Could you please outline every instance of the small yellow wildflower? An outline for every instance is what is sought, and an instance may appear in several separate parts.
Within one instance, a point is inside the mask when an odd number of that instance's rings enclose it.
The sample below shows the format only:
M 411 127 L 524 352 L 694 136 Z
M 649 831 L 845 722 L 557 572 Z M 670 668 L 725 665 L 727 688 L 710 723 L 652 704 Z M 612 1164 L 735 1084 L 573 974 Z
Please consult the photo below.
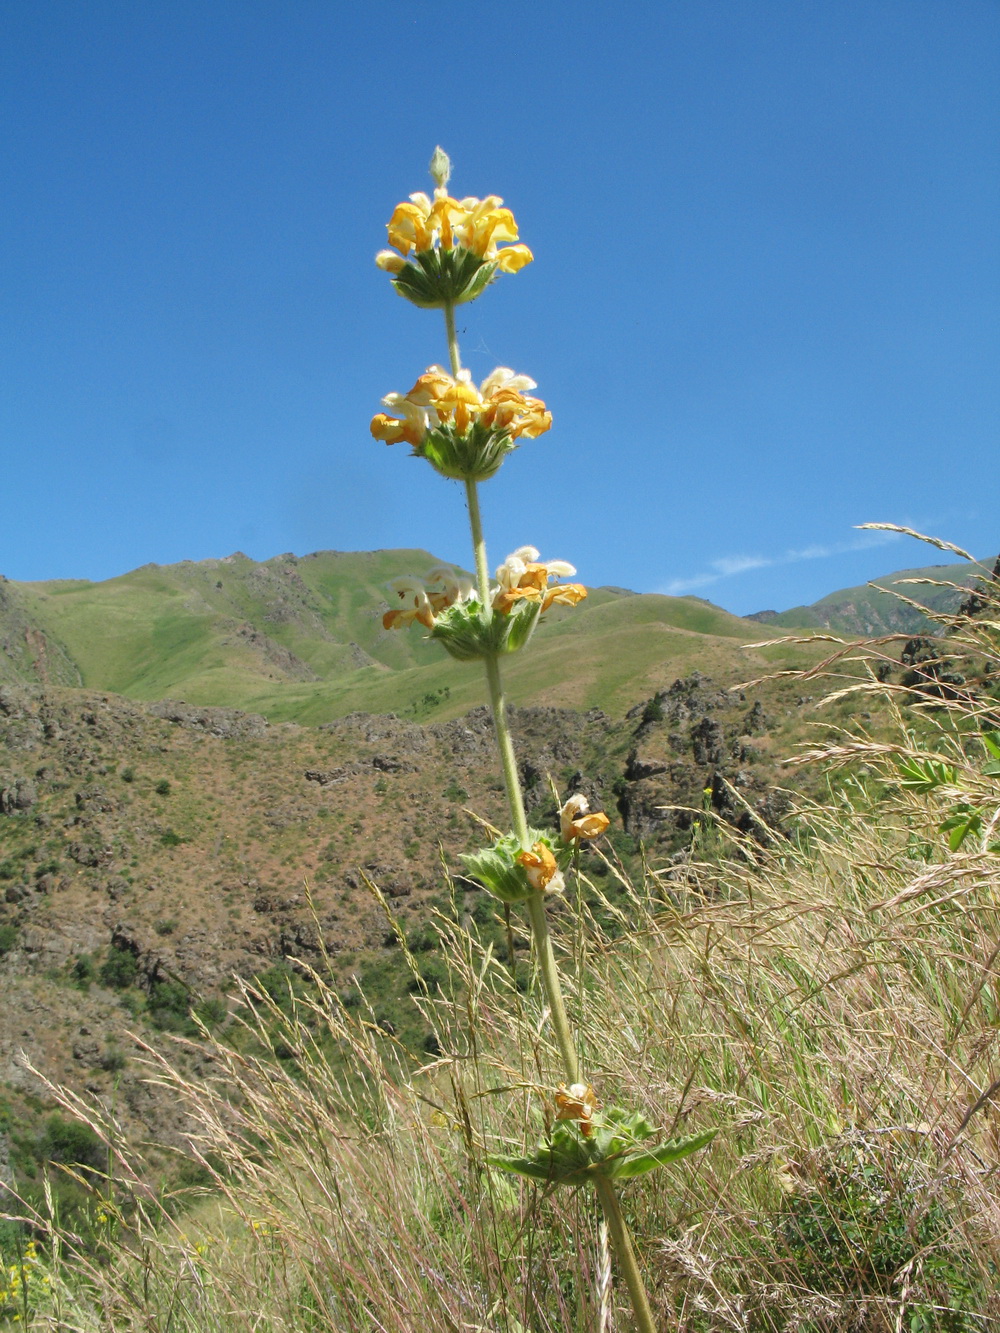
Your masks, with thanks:
M 405 628 L 417 621 L 429 629 L 433 628 L 436 614 L 449 607 L 467 599 L 472 594 L 472 584 L 467 578 L 460 577 L 451 566 L 440 565 L 431 570 L 423 580 L 409 575 L 391 580 L 387 586 L 401 604 L 398 608 L 391 609 L 383 615 L 383 627 L 387 629 Z
M 433 200 L 425 193 L 419 191 L 397 205 L 387 225 L 388 240 L 393 249 L 380 251 L 376 257 L 378 267 L 395 275 L 401 272 L 411 254 L 418 255 L 437 249 L 464 249 L 484 261 L 495 263 L 502 272 L 515 273 L 533 260 L 532 251 L 524 244 L 509 244 L 518 240 L 517 224 L 511 211 L 503 206 L 503 200 L 494 194 L 481 200 L 472 196 L 459 200 L 449 196 L 445 187 L 434 190 Z
M 521 437 L 535 438 L 551 428 L 552 416 L 541 400 L 528 396 L 525 391 L 536 387 L 534 381 L 505 367 L 496 368 L 478 388 L 472 383 L 470 373 L 463 369 L 456 378 L 437 365 L 427 368 L 407 394 L 389 393 L 382 401 L 396 416 L 379 413 L 372 419 L 370 429 L 373 436 L 390 444 L 407 441 L 418 451 L 428 435 L 442 426 L 450 427 L 457 435 L 465 435 L 473 424 L 516 440 Z

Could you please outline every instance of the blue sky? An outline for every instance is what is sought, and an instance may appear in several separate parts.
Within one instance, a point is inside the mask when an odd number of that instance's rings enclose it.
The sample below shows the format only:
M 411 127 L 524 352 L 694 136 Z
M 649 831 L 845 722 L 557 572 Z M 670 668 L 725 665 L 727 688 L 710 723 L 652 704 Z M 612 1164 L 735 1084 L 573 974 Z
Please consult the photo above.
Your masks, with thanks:
M 437 141 L 454 157 L 457 194 L 500 193 L 514 210 L 537 262 L 460 311 L 463 357 L 478 379 L 500 363 L 533 375 L 556 420 L 552 432 L 517 452 L 483 494 L 492 563 L 525 541 L 576 564 L 584 581 L 705 596 L 737 612 L 793 605 L 933 555 L 910 541 L 856 532 L 862 521 L 894 521 L 937 533 L 983 556 L 1000 548 L 997 506 L 1000 321 L 1000 6 L 993 0 L 660 0 L 656 3 L 350 4 L 339 1 L 7 0 L 0 17 L 2 374 L 0 571 L 12 578 L 109 577 L 141 564 L 228 554 L 415 546 L 468 563 L 461 493 L 404 451 L 372 442 L 366 426 L 382 395 L 446 356 L 440 317 L 405 305 L 372 262 L 394 202 L 427 185 L 426 162 Z

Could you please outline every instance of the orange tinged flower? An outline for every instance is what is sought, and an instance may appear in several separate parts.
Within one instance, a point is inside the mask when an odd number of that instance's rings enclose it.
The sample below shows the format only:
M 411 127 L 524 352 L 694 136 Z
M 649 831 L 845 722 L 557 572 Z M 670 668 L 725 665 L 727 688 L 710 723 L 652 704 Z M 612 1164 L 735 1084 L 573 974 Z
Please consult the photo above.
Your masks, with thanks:
M 552 893 L 564 891 L 565 885 L 562 873 L 550 848 L 544 842 L 536 842 L 530 851 L 521 851 L 515 858 L 524 869 L 528 880 L 532 887 L 541 892 Z
M 443 565 L 433 568 L 424 579 L 406 576 L 392 580 L 387 586 L 399 605 L 385 612 L 382 621 L 384 629 L 404 628 L 417 622 L 432 630 L 437 613 L 469 597 L 473 587 L 469 580 L 459 576 L 452 567 Z
M 382 412 L 373 417 L 370 428 L 373 436 L 390 444 L 405 441 L 418 448 L 428 433 L 444 425 L 463 435 L 476 423 L 512 439 L 537 437 L 551 427 L 552 417 L 541 400 L 530 396 L 525 391 L 536 387 L 534 381 L 505 367 L 496 368 L 477 389 L 468 370 L 462 370 L 456 378 L 439 366 L 431 366 L 421 375 L 407 394 L 392 393 L 385 396 L 383 404 L 400 415 L 397 419 Z
M 586 588 L 579 584 L 559 584 L 549 587 L 551 579 L 576 573 L 575 567 L 564 561 L 540 562 L 538 549 L 527 545 L 512 553 L 496 571 L 498 585 L 492 603 L 494 609 L 504 614 L 508 614 L 517 601 L 524 599 L 540 603 L 543 612 L 553 604 L 575 605 L 587 595 Z
M 589 813 L 589 801 L 581 793 L 570 797 L 560 809 L 560 832 L 564 841 L 595 839 L 603 834 L 611 824 L 608 818 L 603 812 Z
M 575 1083 L 567 1087 L 561 1084 L 555 1095 L 556 1111 L 556 1120 L 577 1120 L 583 1136 L 588 1137 L 592 1134 L 592 1118 L 596 1105 L 596 1097 L 593 1089 L 589 1084 Z

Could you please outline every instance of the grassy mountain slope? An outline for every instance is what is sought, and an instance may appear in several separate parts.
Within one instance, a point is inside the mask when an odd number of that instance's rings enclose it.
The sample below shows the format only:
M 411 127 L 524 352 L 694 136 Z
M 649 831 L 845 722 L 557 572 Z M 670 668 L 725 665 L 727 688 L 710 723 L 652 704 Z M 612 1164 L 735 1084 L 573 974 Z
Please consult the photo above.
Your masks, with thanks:
M 387 632 L 380 625 L 387 579 L 431 567 L 436 559 L 424 550 L 391 550 L 359 553 L 321 552 L 300 558 L 288 554 L 258 563 L 243 555 L 163 567 L 150 565 L 101 583 L 74 580 L 5 585 L 11 609 L 1 613 L 7 679 L 31 683 L 81 684 L 139 700 L 179 697 L 193 703 L 249 707 L 275 719 L 319 722 L 357 710 L 456 716 L 481 700 L 481 685 L 477 668 L 455 663 L 419 631 Z M 631 594 L 618 589 L 596 589 L 575 611 L 553 610 L 538 630 L 534 652 L 512 662 L 509 676 L 512 699 L 615 710 L 695 667 L 732 680 L 753 671 L 739 645 L 777 633 L 736 618 L 700 599 Z M 57 659 L 63 674 L 54 678 L 47 664 Z
M 919 609 L 907 605 L 892 594 L 898 593 L 935 611 L 955 611 L 979 575 L 988 575 L 996 559 L 990 558 L 971 566 L 964 562 L 937 565 L 901 570 L 880 577 L 867 585 L 837 590 L 808 606 L 799 606 L 780 613 L 763 612 L 751 617 L 767 624 L 784 627 L 820 628 L 853 635 L 879 635 L 889 633 L 919 634 L 928 632 L 933 627 Z M 903 580 L 928 578 L 933 584 L 908 586 Z

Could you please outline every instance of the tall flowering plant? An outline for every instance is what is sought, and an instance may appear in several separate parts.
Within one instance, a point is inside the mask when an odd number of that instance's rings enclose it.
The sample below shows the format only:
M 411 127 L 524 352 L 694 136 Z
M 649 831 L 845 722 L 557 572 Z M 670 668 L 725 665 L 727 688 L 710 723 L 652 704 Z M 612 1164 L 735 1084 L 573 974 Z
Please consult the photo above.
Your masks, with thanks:
M 568 581 L 577 571 L 564 560 L 542 560 L 538 549 L 527 544 L 509 555 L 491 580 L 477 488 L 493 477 L 514 449 L 550 430 L 553 417 L 528 376 L 500 366 L 477 386 L 462 365 L 455 324 L 455 307 L 479 297 L 499 275 L 519 273 L 534 257 L 519 238 L 516 220 L 499 197 L 455 199 L 448 191 L 451 163 L 439 147 L 432 158 L 433 197 L 418 192 L 396 206 L 387 226 L 389 246 L 375 257 L 399 294 L 417 306 L 443 311 L 449 364 L 428 366 L 407 393 L 389 392 L 371 423 L 371 435 L 389 445 L 403 443 L 444 477 L 464 483 L 474 558 L 475 582 L 444 566 L 390 583 L 390 607 L 382 621 L 389 630 L 419 624 L 457 660 L 483 662 L 512 827 L 486 847 L 463 858 L 470 874 L 503 903 L 523 905 L 528 915 L 536 960 L 565 1077 L 553 1092 L 553 1131 L 530 1157 L 491 1157 L 493 1165 L 551 1185 L 595 1185 L 633 1308 L 638 1330 L 654 1333 L 654 1322 L 632 1241 L 618 1202 L 615 1184 L 697 1151 L 713 1132 L 657 1144 L 655 1130 L 641 1114 L 615 1106 L 601 1107 L 580 1066 L 577 1044 L 567 1016 L 546 913 L 546 900 L 564 889 L 564 874 L 582 841 L 600 837 L 609 826 L 606 814 L 590 811 L 586 798 L 575 793 L 562 805 L 558 833 L 528 826 L 502 684 L 500 659 L 526 647 L 542 614 L 553 604 L 574 606 L 587 596 L 584 586 Z

